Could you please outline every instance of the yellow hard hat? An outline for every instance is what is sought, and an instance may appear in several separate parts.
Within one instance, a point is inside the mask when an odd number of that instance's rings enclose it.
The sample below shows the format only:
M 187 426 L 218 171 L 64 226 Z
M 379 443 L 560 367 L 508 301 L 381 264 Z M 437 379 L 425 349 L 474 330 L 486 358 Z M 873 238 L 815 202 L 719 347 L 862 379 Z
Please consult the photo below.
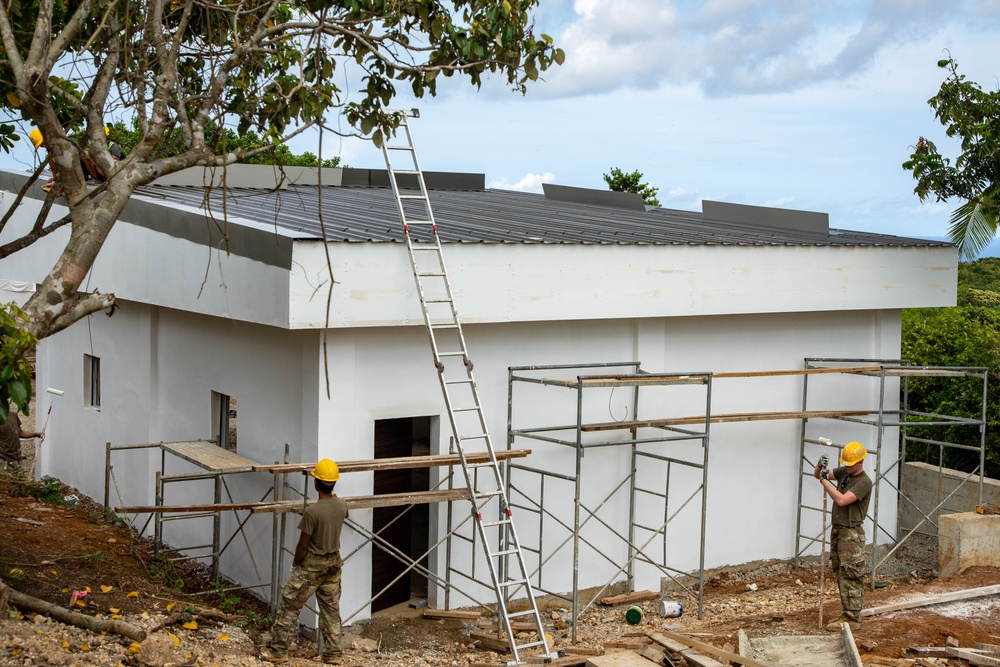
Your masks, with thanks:
M 103 127 L 106 136 L 109 136 L 110 130 L 109 132 L 109 128 L 106 126 Z
M 840 462 L 846 466 L 851 466 L 856 464 L 863 460 L 867 454 L 866 447 L 857 441 L 846 444 L 841 453 L 840 458 Z
M 44 142 L 42 134 L 40 130 L 36 128 L 29 133 L 29 136 L 32 142 L 35 149 L 39 148 Z
M 339 481 L 339 469 L 336 463 L 329 459 L 324 458 L 318 462 L 310 474 L 315 478 L 321 481 L 329 483 Z

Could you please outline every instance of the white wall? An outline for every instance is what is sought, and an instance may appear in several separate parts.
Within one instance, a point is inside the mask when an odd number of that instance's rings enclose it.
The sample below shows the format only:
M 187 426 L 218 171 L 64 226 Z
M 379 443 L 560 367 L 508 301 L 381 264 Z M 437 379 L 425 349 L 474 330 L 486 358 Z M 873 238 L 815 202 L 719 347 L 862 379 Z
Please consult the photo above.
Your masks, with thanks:
M 890 309 L 954 305 L 958 257 L 954 248 L 917 248 L 794 246 L 651 246 L 476 244 L 448 244 L 445 252 L 459 310 L 464 323 L 609 319 L 768 313 Z M 421 314 L 404 244 L 331 244 L 330 251 L 335 281 L 329 326 L 337 328 L 421 323 Z M 328 277 L 322 243 L 298 240 L 290 281 L 290 326 L 321 328 L 326 320 L 326 288 L 317 289 Z
M 320 332 L 294 332 L 125 303 L 112 319 L 97 314 L 43 343 L 39 385 L 65 389 L 54 409 L 40 472 L 57 476 L 96 498 L 103 496 L 103 443 L 125 444 L 211 437 L 211 392 L 223 392 L 238 398 L 239 453 L 264 463 L 280 459 L 287 441 L 292 461 L 372 458 L 375 420 L 411 416 L 439 417 L 441 430 L 431 451 L 446 452 L 450 431 L 423 327 L 330 330 L 327 345 L 331 397 L 327 398 Z M 673 372 L 797 369 L 806 357 L 894 358 L 899 350 L 899 312 L 858 311 L 838 313 L 476 325 L 465 328 L 479 388 L 496 448 L 506 447 L 508 366 L 641 360 L 643 370 Z M 799 422 L 790 420 L 712 425 L 708 500 L 707 567 L 794 554 Z M 713 413 L 799 410 L 802 398 L 802 377 L 747 380 L 718 380 L 712 385 Z M 628 447 L 588 449 L 581 468 L 584 504 L 593 509 L 630 473 Z M 575 392 L 548 388 L 515 396 L 514 428 L 575 423 Z M 839 377 L 810 386 L 811 408 L 877 406 L 877 391 L 867 379 Z M 343 607 L 346 616 L 359 609 L 370 596 L 370 549 L 356 533 L 346 531 L 343 554 L 362 548 L 347 561 Z M 160 457 L 123 452 L 114 465 L 126 504 L 152 504 L 152 478 Z M 700 388 L 676 387 L 641 394 L 640 418 L 703 414 L 707 395 Z M 668 527 L 668 562 L 682 569 L 696 569 L 701 506 L 694 501 Z M 631 402 L 626 391 L 598 389 L 586 394 L 587 421 L 624 420 Z M 534 450 L 526 465 L 567 474 L 575 471 L 574 449 L 519 439 L 513 446 Z M 104 403 L 99 414 L 83 406 L 82 359 L 90 351 L 102 359 Z M 246 538 L 264 578 L 268 577 L 271 548 L 271 518 L 253 518 Z M 581 587 L 601 584 L 614 576 L 616 567 L 586 546 L 580 556 Z M 545 567 L 545 587 L 568 591 L 572 581 L 571 547 L 565 547 Z M 241 474 L 227 479 L 234 501 L 257 501 L 269 486 L 270 477 Z M 585 532 L 614 563 L 623 563 L 627 549 L 611 530 L 591 520 Z M 223 560 L 225 574 L 247 583 L 258 581 L 239 537 Z M 810 435 L 871 442 L 872 434 L 837 422 L 810 423 Z M 615 494 L 599 512 L 602 521 L 624 534 L 628 515 L 627 490 Z M 572 509 L 572 484 L 551 484 L 545 492 L 545 508 L 568 520 Z M 208 524 L 173 523 L 165 536 L 174 545 L 204 543 Z M 211 486 L 205 482 L 168 491 L 167 504 L 209 501 Z M 372 474 L 344 474 L 337 493 L 346 496 L 371 494 Z M 699 483 L 699 472 L 672 478 L 671 513 Z M 515 516 L 525 546 L 537 546 L 538 522 L 520 508 Z M 638 503 L 641 522 L 654 526 L 662 522 L 662 505 L 653 500 Z M 663 470 L 649 464 L 640 470 L 639 483 L 650 488 L 663 481 Z M 563 540 L 566 531 L 548 519 L 544 524 L 547 551 Z M 637 586 L 654 589 L 661 575 L 651 567 L 638 567 Z M 669 451 L 699 459 L 698 447 L 678 442 Z M 531 496 L 535 478 L 520 472 L 514 483 Z M 167 473 L 196 471 L 168 456 Z M 490 601 L 491 591 L 462 584 L 474 598 Z M 351 519 L 370 529 L 371 512 L 354 512 Z M 890 493 L 883 495 L 884 517 L 894 516 Z M 807 500 L 819 501 L 819 487 L 806 484 Z M 222 531 L 225 539 L 236 525 L 230 515 Z M 433 529 L 443 535 L 443 511 Z
M 54 406 L 38 474 L 55 476 L 99 500 L 104 494 L 105 442 L 122 445 L 209 439 L 215 434 L 212 419 L 212 391 L 237 398 L 238 453 L 258 462 L 269 463 L 282 460 L 287 442 L 293 461 L 316 460 L 315 395 L 317 332 L 297 332 L 149 307 L 124 301 L 111 319 L 98 313 L 43 341 L 39 356 L 39 387 L 51 386 L 67 392 L 58 398 L 41 391 Z M 153 505 L 155 473 L 160 469 L 159 449 L 115 452 L 112 459 L 118 489 L 112 488 L 111 505 Z M 259 501 L 270 486 L 273 478 L 260 474 L 227 475 L 223 502 Z M 271 517 L 264 514 L 250 521 L 246 534 L 263 578 L 270 577 Z M 211 523 L 207 520 L 168 523 L 164 533 L 165 542 L 178 547 L 211 542 Z M 211 481 L 168 484 L 164 504 L 179 505 L 213 501 Z M 101 358 L 102 404 L 100 412 L 84 405 L 83 354 Z M 227 575 L 245 582 L 260 581 L 246 556 L 247 546 L 238 536 L 222 559 Z M 174 456 L 166 455 L 166 474 L 204 472 Z M 237 518 L 231 513 L 223 517 L 223 540 L 235 530 Z M 309 378 L 308 394 L 304 391 L 303 378 Z
M 288 326 L 288 270 L 276 266 L 229 253 L 223 235 L 225 225 L 220 221 L 210 221 L 198 210 L 197 215 L 212 235 L 212 245 L 204 245 L 120 221 L 113 228 L 83 286 L 84 290 L 110 292 L 122 300 L 168 307 L 209 315 L 276 326 Z M 64 227 L 28 247 L 0 261 L 0 279 L 41 282 L 53 267 L 69 238 L 69 227 Z M 25 234 L 40 209 L 41 202 L 30 198 L 23 201 L 19 210 L 0 235 L 0 244 Z M 68 208 L 57 203 L 52 208 L 48 219 L 56 220 L 68 214 Z M 0 210 L 5 210 L 13 196 L 0 197 Z M 229 221 L 235 231 L 242 223 L 258 229 L 259 225 Z
M 466 331 L 477 380 L 495 445 L 504 448 L 507 428 L 507 370 L 509 366 L 639 360 L 646 371 L 707 371 L 799 369 L 805 357 L 895 358 L 899 348 L 899 312 L 859 312 L 692 318 L 467 326 Z M 794 555 L 797 504 L 799 421 L 789 420 L 712 425 L 706 565 L 710 567 L 764 558 L 782 558 Z M 333 395 L 320 398 L 319 455 L 336 459 L 371 458 L 375 419 L 426 415 L 441 416 L 441 435 L 431 450 L 445 452 L 450 431 L 422 327 L 332 332 L 329 346 Z M 718 381 L 713 386 L 713 412 L 794 411 L 802 408 L 802 377 Z M 630 472 L 628 447 L 588 449 L 583 462 L 584 503 L 594 509 Z M 549 388 L 515 396 L 515 428 L 575 423 L 575 392 Z M 846 404 L 870 409 L 878 405 L 877 392 L 869 380 L 852 377 L 845 383 L 812 381 L 810 409 Z M 697 568 L 699 505 L 695 501 L 669 527 L 671 564 L 682 569 Z M 678 395 L 673 392 L 642 401 L 640 417 L 693 415 L 705 412 L 705 396 Z M 534 450 L 526 462 L 531 467 L 573 474 L 575 462 L 573 449 L 520 439 L 514 446 Z M 344 612 L 351 613 L 368 597 L 370 552 L 366 547 L 345 565 L 357 573 L 345 578 Z M 622 420 L 629 401 L 626 392 L 597 389 L 586 398 L 591 421 Z M 810 425 L 809 437 L 828 436 L 841 443 L 853 438 L 872 443 L 872 430 L 822 420 Z M 616 570 L 603 557 L 585 548 L 581 555 L 581 586 L 603 584 Z M 566 591 L 571 587 L 571 545 L 545 567 L 546 587 Z M 612 560 L 623 563 L 627 548 L 609 529 L 590 522 L 591 537 Z M 571 518 L 573 485 L 551 484 L 545 492 L 546 509 Z M 600 512 L 601 519 L 623 533 L 627 530 L 627 485 Z M 345 475 L 337 491 L 343 495 L 371 493 L 371 474 Z M 672 512 L 700 481 L 700 473 L 676 477 L 671 492 Z M 518 511 L 519 533 L 526 546 L 537 542 L 538 523 L 528 513 Z M 662 504 L 640 503 L 643 524 L 659 526 Z M 552 522 L 544 523 L 546 549 L 560 543 L 565 532 Z M 656 587 L 659 575 L 652 568 L 639 568 L 639 586 Z M 641 470 L 644 485 L 654 486 L 664 473 L 651 467 Z M 698 448 L 676 443 L 670 449 L 700 460 Z M 820 501 L 819 486 L 806 484 L 806 500 Z M 884 519 L 892 520 L 894 504 L 886 493 Z M 370 527 L 370 513 L 356 513 L 352 518 Z M 490 592 L 466 588 L 488 600 Z M 533 482 L 525 478 L 522 485 L 530 494 Z

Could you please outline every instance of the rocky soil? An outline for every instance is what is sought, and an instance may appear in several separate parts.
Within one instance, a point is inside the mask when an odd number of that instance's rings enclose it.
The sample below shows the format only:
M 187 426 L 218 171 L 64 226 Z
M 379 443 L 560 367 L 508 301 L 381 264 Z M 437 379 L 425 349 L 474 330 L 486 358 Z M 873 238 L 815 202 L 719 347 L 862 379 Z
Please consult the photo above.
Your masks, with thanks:
M 15 589 L 96 618 L 118 618 L 148 631 L 150 637 L 140 644 L 113 634 L 97 633 L 59 623 L 44 616 L 10 611 L 0 620 L 0 665 L 36 666 L 55 665 L 153 667 L 192 665 L 250 667 L 266 664 L 257 657 L 258 643 L 266 638 L 267 609 L 250 596 L 190 595 L 191 589 L 212 589 L 202 573 L 172 567 L 120 523 L 106 521 L 97 505 L 85 498 L 66 505 L 63 497 L 78 494 L 66 487 L 53 488 L 46 502 L 24 493 L 36 488 L 6 477 L 0 483 L 0 577 Z M 787 563 L 771 562 L 713 572 L 707 580 L 703 619 L 697 619 L 695 600 L 680 598 L 687 611 L 681 618 L 660 618 L 655 601 L 645 602 L 643 621 L 636 627 L 625 622 L 625 607 L 594 607 L 579 620 L 576 645 L 597 648 L 633 635 L 663 628 L 692 633 L 719 646 L 733 645 L 740 627 L 753 636 L 818 634 L 819 569 L 814 562 L 795 570 Z M 469 634 L 480 629 L 473 621 L 424 619 L 421 612 L 405 606 L 380 612 L 371 620 L 345 628 L 346 664 L 358 667 L 465 666 L 477 661 L 501 663 L 503 656 L 478 647 Z M 949 635 L 965 647 L 977 642 L 1000 643 L 1000 604 L 995 597 L 894 613 L 866 621 L 856 635 L 877 656 L 899 657 L 907 646 L 943 645 Z M 865 606 L 1000 583 L 1000 570 L 979 568 L 947 580 L 934 578 L 933 544 L 918 544 L 904 549 L 883 577 L 887 587 L 869 593 Z M 568 609 L 557 600 L 542 600 L 542 615 L 555 649 L 573 645 Z M 292 650 L 292 664 L 315 665 L 316 646 L 305 639 Z M 840 611 L 833 582 L 825 580 L 824 616 L 830 619 Z M 88 591 L 84 597 L 73 598 L 77 591 Z
M 142 644 L 118 635 L 89 631 L 11 608 L 0 614 L 0 665 L 6 666 L 253 667 L 267 664 L 257 657 L 259 643 L 267 639 L 268 609 L 253 595 L 215 592 L 205 573 L 194 566 L 174 566 L 122 523 L 104 515 L 101 506 L 56 481 L 33 485 L 6 474 L 0 477 L 0 578 L 14 589 L 98 619 L 124 621 L 149 632 Z M 625 620 L 626 607 L 593 606 L 578 622 L 576 646 L 598 648 L 665 627 L 720 646 L 734 646 L 740 628 L 753 637 L 819 634 L 819 566 L 811 561 L 796 569 L 781 561 L 715 570 L 706 579 L 703 618 L 698 618 L 696 601 L 666 590 L 665 599 L 681 601 L 687 611 L 679 618 L 660 618 L 656 601 L 645 602 L 642 622 L 631 626 Z M 470 634 L 481 629 L 476 621 L 426 620 L 420 611 L 402 605 L 345 628 L 345 665 L 360 667 L 464 667 L 475 662 L 502 663 L 507 658 L 477 645 Z M 908 646 L 942 646 L 949 637 L 966 647 L 978 642 L 1000 644 L 1000 599 L 996 596 L 882 615 L 866 621 L 855 635 L 865 657 L 901 657 Z M 936 544 L 930 538 L 907 543 L 878 575 L 886 587 L 868 591 L 866 607 L 1000 583 L 1000 569 L 975 568 L 949 580 L 936 578 Z M 563 601 L 542 599 L 539 607 L 554 649 L 573 646 L 571 617 Z M 291 651 L 291 665 L 315 666 L 316 645 L 303 638 Z M 824 581 L 823 616 L 827 620 L 840 613 L 835 584 L 828 575 Z M 25 443 L 25 454 L 33 452 L 32 443 Z

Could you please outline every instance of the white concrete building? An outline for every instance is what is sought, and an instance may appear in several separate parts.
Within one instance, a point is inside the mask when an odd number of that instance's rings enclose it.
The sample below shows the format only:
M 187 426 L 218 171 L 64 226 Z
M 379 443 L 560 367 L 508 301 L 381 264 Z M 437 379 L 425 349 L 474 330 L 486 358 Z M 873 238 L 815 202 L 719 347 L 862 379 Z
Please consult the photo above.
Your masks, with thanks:
M 236 452 L 263 464 L 281 460 L 287 443 L 292 461 L 367 459 L 407 452 L 447 453 L 450 433 L 391 192 L 381 172 L 339 170 L 323 178 L 333 186 L 292 185 L 278 190 L 232 188 L 226 197 L 191 185 L 156 185 L 139 191 L 115 226 L 85 286 L 116 295 L 119 307 L 112 318 L 98 313 L 41 343 L 37 386 L 63 389 L 62 398 L 39 392 L 38 414 L 54 403 L 38 469 L 100 499 L 104 495 L 105 446 L 210 439 L 236 422 Z M 494 442 L 504 447 L 509 366 L 638 361 L 646 371 L 711 372 L 802 369 L 804 358 L 893 359 L 900 355 L 900 310 L 905 308 L 955 305 L 957 252 L 950 244 L 829 228 L 827 215 L 706 202 L 702 213 L 644 208 L 635 196 L 546 185 L 546 195 L 486 190 L 482 176 L 427 175 L 432 201 Z M 705 548 L 706 567 L 795 554 L 800 420 L 719 424 L 712 429 Z M 801 410 L 801 377 L 715 382 L 712 412 Z M 152 505 L 160 452 L 141 450 L 116 457 L 112 505 Z M 268 577 L 272 537 L 270 518 L 262 515 L 225 551 L 221 570 L 237 581 L 257 581 L 247 550 Z M 346 531 L 346 549 L 362 548 L 346 563 L 343 611 L 367 617 L 374 569 L 389 567 L 359 535 Z M 67 236 L 57 233 L 0 262 L 0 280 L 39 281 L 52 266 Z M 602 499 L 632 465 L 625 453 L 609 447 L 586 453 L 588 490 Z M 411 520 L 399 548 L 419 556 L 413 542 L 434 544 L 443 533 L 444 509 L 433 507 Z M 832 378 L 825 400 L 831 410 L 878 404 L 877 388 Z M 272 476 L 249 473 L 231 478 L 227 495 L 238 501 L 262 499 Z M 676 539 L 668 548 L 677 568 L 698 568 L 697 519 L 691 518 L 689 539 Z M 581 586 L 600 585 L 616 573 L 606 558 L 581 553 Z M 171 545 L 204 544 L 205 522 L 176 523 L 164 536 Z M 370 473 L 344 476 L 336 491 L 346 496 L 385 492 Z M 533 447 L 530 466 L 557 469 L 573 457 L 565 448 Z M 41 203 L 38 190 L 2 232 L 1 243 L 29 226 Z M 211 487 L 192 485 L 167 492 L 166 505 L 211 500 Z M 572 553 L 563 549 L 548 565 L 556 589 L 568 590 Z M 541 399 L 518 407 L 518 417 L 540 424 L 557 409 Z M 609 421 L 624 418 L 625 402 L 608 390 L 594 399 Z M 839 442 L 872 436 L 849 425 L 832 424 L 824 434 Z M 5 209 L 25 176 L 1 173 Z M 628 521 L 628 504 L 611 499 L 605 515 Z M 679 401 L 674 414 L 696 414 L 705 407 Z M 638 586 L 653 587 L 657 573 L 642 570 Z M 363 511 L 352 519 L 370 529 L 375 512 Z M 234 532 L 237 520 L 230 515 L 223 523 L 223 539 Z M 172 473 L 195 468 L 176 459 L 167 463 Z M 396 480 L 418 486 L 437 481 L 436 471 L 427 479 Z M 551 502 L 565 507 L 573 500 L 553 491 Z M 894 514 L 895 500 L 885 494 L 886 515 Z M 538 526 L 520 531 L 527 545 Z M 443 558 L 429 563 L 443 577 Z M 608 544 L 611 561 L 625 552 Z

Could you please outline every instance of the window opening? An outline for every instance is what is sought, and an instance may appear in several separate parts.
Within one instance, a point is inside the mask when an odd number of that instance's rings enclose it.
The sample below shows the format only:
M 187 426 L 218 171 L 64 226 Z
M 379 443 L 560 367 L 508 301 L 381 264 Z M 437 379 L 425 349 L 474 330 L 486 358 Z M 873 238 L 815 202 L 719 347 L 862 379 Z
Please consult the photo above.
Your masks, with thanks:
M 215 428 L 214 437 L 219 446 L 233 452 L 237 451 L 237 401 L 235 397 L 213 391 L 213 415 L 215 419 Z
M 86 354 L 84 356 L 84 389 L 85 405 L 99 411 L 101 408 L 101 383 L 100 358 Z

